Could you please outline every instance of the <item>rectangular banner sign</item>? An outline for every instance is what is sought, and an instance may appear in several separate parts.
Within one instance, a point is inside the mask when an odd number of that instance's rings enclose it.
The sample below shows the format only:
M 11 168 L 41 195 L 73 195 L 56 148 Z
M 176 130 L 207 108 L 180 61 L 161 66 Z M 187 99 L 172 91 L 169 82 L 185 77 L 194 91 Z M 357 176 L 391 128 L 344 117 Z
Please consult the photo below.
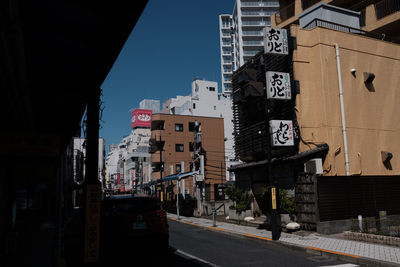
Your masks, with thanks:
M 152 114 L 152 110 L 139 109 L 135 109 L 131 114 L 131 128 L 143 127 L 146 128 L 151 128 L 151 122 Z
M 288 55 L 288 41 L 287 30 L 283 29 L 268 27 L 264 28 L 264 51 L 267 55 L 268 54 Z
M 293 146 L 294 144 L 293 131 L 293 122 L 290 120 L 271 120 L 270 123 L 270 130 L 272 142 L 272 146 Z
M 290 100 L 291 98 L 291 92 L 290 77 L 289 73 L 280 72 L 268 71 L 266 74 L 267 99 L 277 99 Z

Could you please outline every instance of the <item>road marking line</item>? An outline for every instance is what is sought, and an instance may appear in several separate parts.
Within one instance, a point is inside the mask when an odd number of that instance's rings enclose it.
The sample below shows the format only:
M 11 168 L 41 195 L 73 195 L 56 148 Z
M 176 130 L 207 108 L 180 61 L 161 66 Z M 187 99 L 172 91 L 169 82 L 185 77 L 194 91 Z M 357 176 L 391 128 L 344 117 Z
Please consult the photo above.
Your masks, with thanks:
M 319 251 L 326 252 L 339 255 L 347 256 L 355 258 L 360 258 L 360 256 L 344 253 L 328 250 L 315 247 L 307 246 L 307 249 L 315 250 Z
M 202 259 L 190 254 L 185 252 L 178 249 L 177 248 L 176 253 L 177 253 L 187 257 L 201 262 L 214 267 L 219 267 L 219 266 Z
M 226 231 L 224 229 L 216 227 L 209 227 L 209 229 L 217 230 L 222 231 Z
M 360 265 L 348 264 L 341 264 L 339 265 L 322 265 L 317 267 L 357 267 Z
M 167 219 L 169 219 L 175 221 L 180 221 L 178 219 L 171 217 Z
M 185 222 L 183 223 L 187 224 L 195 226 L 199 226 L 197 224 L 190 222 Z
M 264 237 L 262 237 L 254 235 L 249 234 L 245 234 L 245 236 L 264 240 L 272 241 L 272 239 Z

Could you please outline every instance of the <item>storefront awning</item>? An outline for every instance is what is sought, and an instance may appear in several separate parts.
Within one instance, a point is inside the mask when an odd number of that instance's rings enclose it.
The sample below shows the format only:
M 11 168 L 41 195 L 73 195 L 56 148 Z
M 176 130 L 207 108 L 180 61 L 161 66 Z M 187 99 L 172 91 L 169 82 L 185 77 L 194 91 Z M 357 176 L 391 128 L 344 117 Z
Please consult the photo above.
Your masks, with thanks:
M 316 147 L 306 151 L 293 155 L 282 158 L 274 158 L 271 160 L 271 164 L 284 163 L 291 161 L 300 161 L 300 160 L 304 162 L 312 158 L 313 158 L 321 153 L 326 153 L 329 149 L 329 148 L 328 144 L 321 144 Z M 239 171 L 250 168 L 264 166 L 268 164 L 268 160 L 264 160 L 260 161 L 247 163 L 244 163 L 231 166 L 228 170 L 234 172 Z
M 180 180 L 188 178 L 190 176 L 194 176 L 192 175 L 199 173 L 197 172 L 193 172 L 193 171 L 191 172 L 179 173 L 168 176 L 167 176 L 163 178 L 148 182 L 149 183 L 142 185 L 145 186 L 150 186 L 161 182 L 177 180 L 179 179 Z

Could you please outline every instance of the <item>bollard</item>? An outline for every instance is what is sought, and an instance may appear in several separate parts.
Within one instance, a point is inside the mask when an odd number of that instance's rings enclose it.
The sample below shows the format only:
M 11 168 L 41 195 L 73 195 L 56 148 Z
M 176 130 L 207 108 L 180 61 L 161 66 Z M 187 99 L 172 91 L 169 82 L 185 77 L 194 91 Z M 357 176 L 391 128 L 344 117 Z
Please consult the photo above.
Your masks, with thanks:
M 363 232 L 363 230 L 362 227 L 363 229 L 362 224 L 362 215 L 358 215 L 359 227 L 360 232 Z
M 212 208 L 212 217 L 213 227 L 217 226 L 216 225 L 215 218 L 215 208 Z

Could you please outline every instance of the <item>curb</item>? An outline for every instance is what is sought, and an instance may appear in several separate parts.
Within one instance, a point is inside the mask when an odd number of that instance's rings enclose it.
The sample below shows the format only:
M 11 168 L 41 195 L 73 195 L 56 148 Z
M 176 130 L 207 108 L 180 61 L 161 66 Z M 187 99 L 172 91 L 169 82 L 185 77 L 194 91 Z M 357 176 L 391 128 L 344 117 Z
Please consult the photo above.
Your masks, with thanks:
M 350 254 L 344 253 L 323 249 L 318 248 L 310 246 L 302 246 L 289 243 L 282 241 L 274 241 L 270 238 L 253 235 L 249 234 L 245 234 L 234 232 L 217 227 L 213 227 L 203 226 L 195 223 L 183 221 L 173 217 L 167 217 L 171 220 L 177 222 L 199 227 L 207 230 L 221 233 L 251 240 L 257 240 L 261 242 L 267 242 L 271 244 L 281 245 L 294 250 L 304 252 L 311 254 L 321 256 L 325 256 L 337 260 L 345 261 L 350 263 L 357 264 L 364 266 L 372 266 L 391 267 L 400 266 L 399 264 L 378 260 Z

